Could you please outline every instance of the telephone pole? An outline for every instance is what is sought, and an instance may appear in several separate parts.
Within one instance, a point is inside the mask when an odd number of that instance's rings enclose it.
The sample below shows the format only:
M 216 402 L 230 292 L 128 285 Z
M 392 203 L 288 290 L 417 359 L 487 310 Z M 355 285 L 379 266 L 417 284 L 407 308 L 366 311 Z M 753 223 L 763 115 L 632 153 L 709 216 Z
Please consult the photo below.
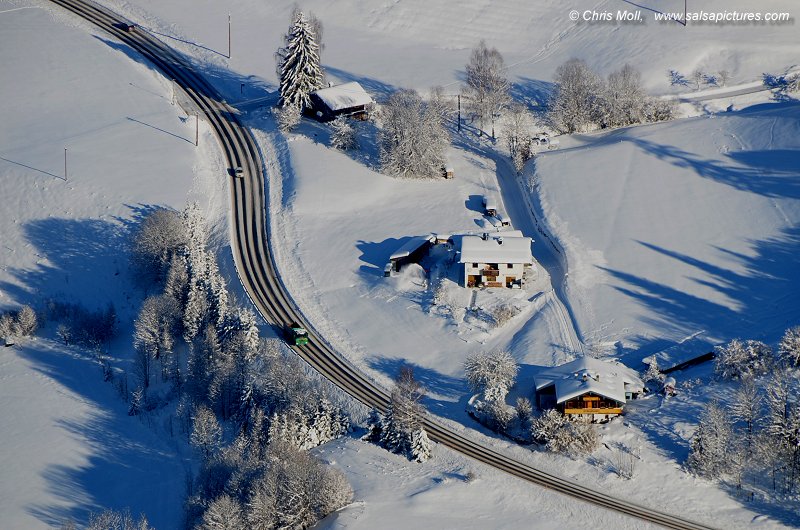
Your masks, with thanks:
M 196 148 L 199 144 L 199 112 L 195 114 L 196 120 L 195 119 L 196 125 L 196 129 L 195 142 Z
M 229 12 L 228 19 L 228 57 L 230 60 L 231 56 L 231 16 Z

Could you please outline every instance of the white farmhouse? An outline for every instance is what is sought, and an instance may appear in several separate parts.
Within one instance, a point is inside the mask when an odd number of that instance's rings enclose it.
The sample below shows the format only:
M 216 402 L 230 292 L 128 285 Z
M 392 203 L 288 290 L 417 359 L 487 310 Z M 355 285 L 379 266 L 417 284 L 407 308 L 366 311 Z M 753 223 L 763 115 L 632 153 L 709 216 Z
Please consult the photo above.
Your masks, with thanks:
M 485 233 L 481 236 L 466 235 L 461 238 L 458 253 L 459 262 L 463 267 L 461 279 L 463 287 L 475 287 L 479 286 L 494 287 L 509 287 L 522 279 L 525 267 L 533 265 L 532 248 L 532 238 L 524 237 L 518 230 L 509 232 Z

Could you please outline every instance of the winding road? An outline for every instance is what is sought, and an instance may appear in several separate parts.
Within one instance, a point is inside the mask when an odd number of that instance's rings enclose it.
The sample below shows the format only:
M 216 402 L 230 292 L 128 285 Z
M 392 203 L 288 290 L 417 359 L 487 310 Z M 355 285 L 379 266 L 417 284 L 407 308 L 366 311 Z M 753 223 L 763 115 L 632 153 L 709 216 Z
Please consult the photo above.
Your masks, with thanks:
M 307 324 L 280 281 L 269 250 L 266 209 L 264 162 L 252 133 L 240 121 L 235 110 L 227 104 L 219 92 L 194 70 L 189 60 L 141 28 L 124 29 L 131 22 L 108 9 L 88 1 L 78 0 L 50 0 L 55 4 L 92 23 L 140 54 L 169 79 L 173 79 L 202 114 L 214 131 L 229 167 L 243 167 L 241 179 L 230 175 L 231 244 L 239 276 L 245 290 L 266 321 L 279 328 L 295 321 Z M 608 495 L 570 480 L 544 472 L 471 439 L 467 434 L 454 431 L 430 415 L 423 421 L 431 439 L 466 456 L 530 482 L 605 508 L 666 527 L 682 529 L 705 529 L 709 527 L 681 517 Z M 327 344 L 322 337 L 312 335 L 309 345 L 295 349 L 308 363 L 335 384 L 367 406 L 385 410 L 388 403 L 388 392 L 374 383 Z

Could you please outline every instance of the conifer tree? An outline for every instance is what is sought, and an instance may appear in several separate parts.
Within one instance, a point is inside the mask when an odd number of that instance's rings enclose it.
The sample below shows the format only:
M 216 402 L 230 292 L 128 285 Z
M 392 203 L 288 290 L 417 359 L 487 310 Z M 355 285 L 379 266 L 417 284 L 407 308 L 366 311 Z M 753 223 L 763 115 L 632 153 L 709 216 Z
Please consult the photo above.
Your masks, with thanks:
M 282 106 L 294 106 L 302 110 L 310 105 L 309 97 L 310 93 L 323 87 L 323 74 L 320 64 L 318 51 L 319 47 L 311 27 L 302 12 L 298 12 L 296 17 L 287 37 L 287 45 L 284 56 L 280 65 L 280 93 Z

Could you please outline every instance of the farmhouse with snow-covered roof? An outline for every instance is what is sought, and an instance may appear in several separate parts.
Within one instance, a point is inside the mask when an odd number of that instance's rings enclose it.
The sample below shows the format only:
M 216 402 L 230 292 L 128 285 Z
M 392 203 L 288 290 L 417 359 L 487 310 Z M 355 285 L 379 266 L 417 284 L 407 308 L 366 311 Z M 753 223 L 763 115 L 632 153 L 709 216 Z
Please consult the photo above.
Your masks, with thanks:
M 311 93 L 310 98 L 311 105 L 306 111 L 310 116 L 322 122 L 330 121 L 341 115 L 353 116 L 361 118 L 366 116 L 367 106 L 375 102 L 357 81 L 342 84 L 321 89 Z
M 464 287 L 475 287 L 479 286 L 494 287 L 511 287 L 522 279 L 526 266 L 531 266 L 533 262 L 531 246 L 532 238 L 522 236 L 521 232 L 515 231 L 507 232 L 485 233 L 481 236 L 467 235 L 460 238 L 458 252 L 458 261 L 463 267 L 461 273 L 461 282 Z
M 636 398 L 644 389 L 644 385 L 636 372 L 618 362 L 608 362 L 588 357 L 582 357 L 560 366 L 543 370 L 535 376 L 536 403 L 541 410 L 555 408 L 565 414 L 603 421 L 620 414 L 627 400 Z

